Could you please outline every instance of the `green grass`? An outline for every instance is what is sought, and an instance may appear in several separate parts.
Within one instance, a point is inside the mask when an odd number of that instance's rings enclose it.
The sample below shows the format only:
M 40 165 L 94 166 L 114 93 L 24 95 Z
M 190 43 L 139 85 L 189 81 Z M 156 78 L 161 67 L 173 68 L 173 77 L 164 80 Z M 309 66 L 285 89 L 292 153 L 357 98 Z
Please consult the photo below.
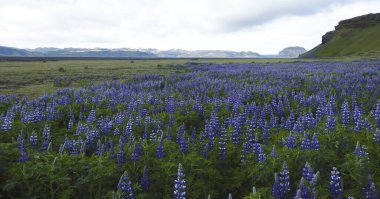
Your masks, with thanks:
M 15 94 L 32 97 L 36 97 L 44 93 L 49 93 L 57 89 L 53 84 L 54 79 L 62 77 L 69 78 L 73 81 L 70 87 L 78 87 L 92 81 L 106 81 L 115 79 L 124 80 L 135 74 L 155 74 L 166 75 L 178 72 L 187 72 L 183 70 L 178 70 L 172 65 L 183 64 L 188 62 L 207 63 L 262 63 L 287 62 L 298 61 L 294 59 L 169 59 L 153 60 L 146 60 L 69 60 L 51 61 L 43 62 L 39 61 L 21 62 L 0 62 L 0 94 Z
M 342 58 L 346 57 L 359 58 L 363 57 L 370 58 L 380 58 L 380 24 L 368 28 L 342 29 L 336 31 L 335 35 L 332 40 L 327 43 L 323 45 L 319 45 L 311 54 L 315 54 L 319 58 L 326 58 L 335 57 Z

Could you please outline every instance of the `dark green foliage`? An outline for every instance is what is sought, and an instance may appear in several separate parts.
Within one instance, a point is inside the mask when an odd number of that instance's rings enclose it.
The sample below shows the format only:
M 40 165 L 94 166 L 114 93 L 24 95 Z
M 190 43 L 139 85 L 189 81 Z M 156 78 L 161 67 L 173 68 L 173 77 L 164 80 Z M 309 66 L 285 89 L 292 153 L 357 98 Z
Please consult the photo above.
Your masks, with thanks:
M 61 67 L 57 70 L 60 72 L 66 72 L 66 70 L 62 67 Z
M 290 181 L 291 195 L 293 196 L 302 175 L 302 169 L 307 161 L 316 172 L 321 171 L 316 187 L 317 198 L 329 198 L 329 180 L 331 167 L 337 167 L 343 179 L 343 196 L 363 197 L 362 188 L 366 186 L 367 176 L 371 175 L 377 187 L 380 183 L 380 173 L 379 166 L 380 160 L 379 145 L 373 141 L 373 130 L 364 129 L 355 133 L 352 122 L 348 127 L 341 126 L 341 116 L 337 115 L 336 129 L 331 132 L 325 130 L 325 117 L 313 129 L 308 129 L 309 133 L 318 135 L 321 147 L 319 151 L 309 150 L 303 151 L 299 148 L 302 134 L 295 134 L 297 147 L 293 149 L 286 148 L 282 143 L 289 135 L 289 130 L 270 128 L 270 141 L 261 144 L 267 157 L 266 162 L 257 162 L 257 156 L 250 153 L 241 162 L 242 146 L 233 144 L 230 139 L 236 127 L 230 124 L 226 129 L 227 143 L 227 158 L 223 160 L 218 159 L 219 137 L 215 137 L 215 147 L 209 150 L 207 158 L 201 156 L 205 144 L 200 138 L 217 102 L 202 103 L 204 112 L 199 112 L 192 109 L 192 102 L 174 110 L 174 123 L 171 129 L 172 142 L 164 139 L 163 143 L 166 156 L 162 158 L 156 158 L 156 148 L 161 143 L 150 139 L 141 139 L 146 126 L 133 125 L 132 132 L 136 139 L 132 145 L 125 144 L 124 149 L 127 160 L 125 164 L 119 166 L 116 161 L 108 158 L 108 151 L 102 157 L 88 151 L 75 155 L 57 153 L 66 137 L 74 138 L 76 133 L 67 131 L 68 121 L 61 118 L 68 118 L 71 109 L 76 118 L 73 129 L 77 129 L 77 122 L 82 109 L 87 109 L 86 116 L 93 107 L 97 117 L 110 117 L 117 112 L 126 111 L 128 104 L 120 104 L 112 109 L 108 108 L 109 99 L 101 99 L 96 104 L 87 99 L 81 104 L 72 103 L 68 106 L 58 106 L 57 110 L 60 114 L 56 121 L 48 121 L 32 123 L 23 123 L 19 120 L 15 120 L 11 131 L 0 131 L 0 197 L 7 198 L 110 198 L 117 189 L 118 180 L 123 172 L 127 171 L 133 186 L 135 198 L 171 198 L 173 191 L 173 185 L 179 162 L 183 165 L 186 183 L 186 194 L 188 198 L 206 198 L 210 194 L 212 198 L 226 198 L 230 192 L 234 198 L 253 198 L 252 187 L 255 186 L 257 190 L 257 198 L 271 198 L 273 175 L 280 172 L 285 161 L 290 172 Z M 17 161 L 20 151 L 17 147 L 17 137 L 22 129 L 28 138 L 34 130 L 40 137 L 46 123 L 51 124 L 52 148 L 44 153 L 38 148 L 27 147 L 31 160 L 23 164 Z M 178 144 L 174 141 L 181 124 L 186 128 L 185 139 L 190 138 L 191 130 L 195 129 L 197 142 L 189 144 L 189 153 L 181 153 Z M 251 90 L 251 99 L 247 99 L 237 109 L 237 113 L 242 113 L 245 105 L 254 102 L 271 104 L 271 94 L 267 91 Z M 372 103 L 379 97 L 364 91 L 357 96 L 357 103 L 362 104 L 365 113 L 364 118 L 370 118 L 369 111 L 374 108 L 367 105 Z M 313 85 L 303 77 L 291 79 L 291 84 L 298 87 L 285 87 L 286 90 L 309 94 L 313 92 L 307 88 Z M 162 132 L 168 133 L 170 116 L 168 112 L 158 110 L 156 114 L 151 114 L 152 118 L 163 122 Z M 290 108 L 283 113 L 289 115 L 289 110 L 295 110 L 299 113 L 315 112 L 317 107 L 312 106 L 307 109 L 294 100 L 290 99 Z M 227 103 L 220 103 L 217 113 L 221 124 L 232 115 L 232 110 L 227 107 Z M 150 191 L 145 193 L 140 186 L 140 179 L 145 166 L 149 171 Z M 368 158 L 361 158 L 352 153 L 358 141 L 367 146 Z M 143 153 L 137 162 L 129 161 L 138 140 L 142 143 Z M 101 141 L 112 139 L 117 154 L 119 143 L 119 136 L 112 136 L 113 130 L 110 134 L 101 136 Z M 162 103 L 155 107 L 150 103 L 143 103 L 140 108 L 152 113 L 154 109 L 164 108 Z M 226 96 L 226 91 L 222 90 L 218 92 L 203 92 L 201 97 Z M 263 82 L 270 83 L 274 78 L 270 77 L 263 79 L 253 79 L 246 83 L 259 85 Z M 153 89 L 161 91 L 170 84 L 174 84 L 174 79 L 155 85 Z M 322 88 L 337 84 L 334 77 L 320 84 Z M 272 159 L 269 155 L 274 144 L 280 157 Z M 6 112 L 11 103 L 0 104 L 0 113 Z M 122 133 L 125 129 L 126 121 L 121 124 L 115 124 Z M 157 124 L 153 123 L 146 125 L 148 132 L 156 128 Z M 242 136 L 247 132 L 248 123 L 241 130 Z M 336 106 L 340 110 L 343 101 L 338 99 Z M 136 116 L 139 110 L 129 110 L 132 116 Z M 134 83 L 140 80 L 136 77 L 127 81 Z M 261 129 L 256 129 L 256 133 L 261 137 L 263 133 Z M 164 101 L 167 96 L 158 96 L 158 101 Z M 353 101 L 349 95 L 346 99 L 350 105 Z M 365 76 L 377 75 L 365 72 Z M 338 92 L 330 88 L 331 94 Z M 93 83 L 86 83 L 90 89 Z M 174 97 L 178 97 L 180 93 L 174 93 Z M 88 121 L 84 118 L 81 122 Z

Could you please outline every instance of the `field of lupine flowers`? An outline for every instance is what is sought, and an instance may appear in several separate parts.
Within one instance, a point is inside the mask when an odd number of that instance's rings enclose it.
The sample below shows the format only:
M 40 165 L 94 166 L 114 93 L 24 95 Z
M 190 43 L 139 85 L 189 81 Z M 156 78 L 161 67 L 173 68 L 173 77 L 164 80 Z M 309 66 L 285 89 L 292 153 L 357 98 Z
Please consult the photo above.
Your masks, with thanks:
M 379 197 L 380 173 L 380 62 L 327 62 L 260 64 L 182 64 L 188 73 L 167 76 L 140 74 L 130 78 L 89 84 L 79 88 L 62 88 L 50 94 L 42 95 L 35 99 L 29 99 L 12 95 L 0 95 L 0 198 L 172 198 L 176 199 L 191 198 L 263 198 L 304 198 L 361 198 L 374 199 Z

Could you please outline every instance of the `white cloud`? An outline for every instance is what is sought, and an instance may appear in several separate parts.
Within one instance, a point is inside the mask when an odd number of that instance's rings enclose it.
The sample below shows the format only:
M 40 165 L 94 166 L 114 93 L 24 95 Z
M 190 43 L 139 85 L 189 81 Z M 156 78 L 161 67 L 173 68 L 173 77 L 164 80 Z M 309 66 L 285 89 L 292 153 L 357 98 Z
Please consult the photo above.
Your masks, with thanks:
M 332 29 L 340 20 L 380 10 L 380 1 L 372 0 L 340 0 L 336 1 L 324 0 L 307 1 L 301 0 L 264 1 L 258 0 L 150 0 L 29 0 L 0 0 L 0 45 L 13 46 L 23 48 L 29 48 L 41 46 L 70 47 L 110 47 L 152 48 L 167 49 L 171 48 L 200 49 L 249 50 L 265 54 L 275 54 L 284 47 L 298 45 L 309 49 L 318 44 L 322 35 L 327 31 Z

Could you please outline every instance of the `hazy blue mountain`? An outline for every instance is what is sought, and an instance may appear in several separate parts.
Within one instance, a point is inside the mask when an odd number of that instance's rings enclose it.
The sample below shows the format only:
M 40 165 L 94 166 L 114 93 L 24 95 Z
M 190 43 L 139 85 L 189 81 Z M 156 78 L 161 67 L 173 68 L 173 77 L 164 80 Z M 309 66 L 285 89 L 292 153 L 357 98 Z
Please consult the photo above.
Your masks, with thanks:
M 40 47 L 33 49 L 28 49 L 33 52 L 45 53 L 51 51 L 56 51 L 60 50 L 59 48 L 49 47 Z
M 0 56 L 8 56 L 10 57 L 14 56 L 19 57 L 17 56 L 26 57 L 84 57 L 114 57 L 125 58 L 132 57 L 136 58 L 147 57 L 156 57 L 156 55 L 148 52 L 144 52 L 136 50 L 122 49 L 98 49 L 76 48 L 65 48 L 61 49 L 57 48 L 46 48 L 24 49 L 20 49 L 8 47 L 0 47 Z
M 0 46 L 0 56 L 32 56 L 35 54 L 27 50 L 21 49 L 10 47 Z
M 192 50 L 172 49 L 168 50 L 148 49 L 137 49 L 121 48 L 117 49 L 95 48 L 67 48 L 41 47 L 33 49 L 20 49 L 8 47 L 1 47 L 0 56 L 21 56 L 30 57 L 34 56 L 41 57 L 116 57 L 122 58 L 127 57 L 134 57 L 139 58 L 143 57 L 152 58 L 156 57 L 169 58 L 262 58 L 263 56 L 257 53 L 249 51 L 241 51 L 241 52 L 221 50 Z
M 288 47 L 279 52 L 278 57 L 285 58 L 296 58 L 301 54 L 305 53 L 306 52 L 305 48 L 296 46 L 297 47 Z
M 189 58 L 193 57 L 206 58 L 256 58 L 263 57 L 259 54 L 254 52 L 248 51 L 243 51 L 239 52 L 235 51 L 217 50 L 189 50 L 175 49 L 165 50 L 149 49 L 145 49 L 149 52 L 153 53 L 157 55 L 157 57 L 163 57 L 184 58 Z
M 151 53 L 138 51 L 134 50 L 112 49 L 89 49 L 69 48 L 64 48 L 66 49 L 61 49 L 52 51 L 48 51 L 44 53 L 43 54 L 48 57 L 138 57 L 136 58 L 143 57 L 155 57 L 155 55 Z

